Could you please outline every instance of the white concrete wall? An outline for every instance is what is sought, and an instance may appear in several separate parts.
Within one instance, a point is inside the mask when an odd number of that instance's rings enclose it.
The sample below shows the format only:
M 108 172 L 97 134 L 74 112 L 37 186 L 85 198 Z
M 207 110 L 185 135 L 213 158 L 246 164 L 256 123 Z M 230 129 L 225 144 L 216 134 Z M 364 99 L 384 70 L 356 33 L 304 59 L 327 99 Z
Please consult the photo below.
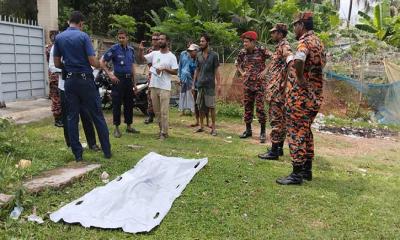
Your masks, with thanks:
M 38 12 L 38 21 L 39 25 L 43 27 L 45 31 L 46 39 L 47 44 L 49 41 L 49 31 L 56 30 L 58 30 L 58 0 L 37 0 Z

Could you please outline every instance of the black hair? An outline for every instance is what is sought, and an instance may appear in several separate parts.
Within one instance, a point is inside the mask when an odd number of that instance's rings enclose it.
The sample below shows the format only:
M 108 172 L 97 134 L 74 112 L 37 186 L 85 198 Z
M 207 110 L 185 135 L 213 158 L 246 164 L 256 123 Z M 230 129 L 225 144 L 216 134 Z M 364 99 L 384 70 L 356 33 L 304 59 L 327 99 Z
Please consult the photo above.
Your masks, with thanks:
M 73 11 L 70 16 L 69 21 L 69 23 L 79 24 L 80 22 L 84 21 L 84 15 L 79 11 Z
M 123 29 L 119 29 L 117 33 L 117 35 L 124 34 L 125 36 L 129 36 L 128 35 L 127 31 Z
M 283 30 L 279 30 L 280 34 L 281 32 L 284 38 L 287 36 L 288 32 L 288 31 Z
M 207 42 L 208 43 L 209 43 L 211 39 L 210 40 L 210 36 L 206 33 L 201 34 L 201 37 L 199 38 L 204 38 Z
M 169 36 L 165 33 L 160 33 L 159 36 L 163 35 L 164 36 L 165 36 L 167 42 L 171 41 L 170 40 Z
M 309 31 L 309 30 L 313 30 L 313 19 L 311 18 L 307 19 L 309 20 L 305 20 L 303 21 L 304 25 L 304 28 Z

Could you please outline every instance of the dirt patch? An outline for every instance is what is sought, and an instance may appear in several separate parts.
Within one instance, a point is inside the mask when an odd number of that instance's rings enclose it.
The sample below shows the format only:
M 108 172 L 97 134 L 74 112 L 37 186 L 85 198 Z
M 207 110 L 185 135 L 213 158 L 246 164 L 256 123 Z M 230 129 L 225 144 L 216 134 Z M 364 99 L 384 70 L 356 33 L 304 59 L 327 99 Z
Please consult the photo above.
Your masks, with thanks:
M 329 155 L 334 156 L 353 157 L 363 155 L 375 154 L 378 152 L 396 151 L 400 151 L 400 144 L 398 139 L 391 139 L 363 138 L 352 138 L 347 136 L 330 134 L 318 133 L 313 134 L 320 140 L 315 141 L 316 149 L 317 154 Z
M 316 153 L 319 155 L 326 155 L 342 157 L 353 157 L 363 155 L 375 154 L 378 152 L 400 152 L 400 138 L 397 136 L 389 139 L 375 138 L 356 138 L 343 135 L 329 134 L 314 131 L 312 132 L 314 133 Z M 244 126 L 240 124 L 220 124 L 219 128 L 231 133 L 233 137 L 237 137 L 244 130 Z M 253 129 L 253 133 L 257 133 L 250 139 L 251 144 L 270 145 L 269 130 L 267 130 L 267 139 L 266 144 L 259 144 L 259 129 L 258 127 Z M 287 146 L 286 142 L 285 146 Z
M 325 223 L 319 220 L 313 220 L 315 221 L 310 221 L 309 225 L 313 228 L 316 229 L 326 228 L 328 226 Z

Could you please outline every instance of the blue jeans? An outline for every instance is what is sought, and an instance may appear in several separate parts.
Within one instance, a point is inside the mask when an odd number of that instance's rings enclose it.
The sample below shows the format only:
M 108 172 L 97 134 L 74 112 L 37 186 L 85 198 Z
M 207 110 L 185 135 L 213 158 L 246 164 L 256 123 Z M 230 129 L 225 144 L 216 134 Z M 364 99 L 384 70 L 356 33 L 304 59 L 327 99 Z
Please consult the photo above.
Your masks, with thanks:
M 65 94 L 68 106 L 68 132 L 72 151 L 76 159 L 82 158 L 83 149 L 79 139 L 79 131 L 78 127 L 79 119 L 79 115 L 82 110 L 87 110 L 96 128 L 103 152 L 105 156 L 111 155 L 111 146 L 109 140 L 109 133 L 107 125 L 102 112 L 100 96 L 94 82 L 94 78 L 92 74 L 82 74 L 74 73 L 72 74 L 67 74 L 65 85 Z

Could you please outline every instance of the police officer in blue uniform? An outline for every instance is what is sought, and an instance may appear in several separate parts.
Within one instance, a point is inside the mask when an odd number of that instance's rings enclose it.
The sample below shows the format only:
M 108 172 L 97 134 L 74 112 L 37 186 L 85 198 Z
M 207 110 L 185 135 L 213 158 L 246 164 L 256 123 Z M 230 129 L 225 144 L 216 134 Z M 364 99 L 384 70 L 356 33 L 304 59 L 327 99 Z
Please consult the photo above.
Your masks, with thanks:
M 113 116 L 113 122 L 115 126 L 114 137 L 118 138 L 122 136 L 118 126 L 121 124 L 121 105 L 124 105 L 124 120 L 127 125 L 126 133 L 140 133 L 131 126 L 133 121 L 134 88 L 136 92 L 136 84 L 134 76 L 135 74 L 135 70 L 134 66 L 135 58 L 134 49 L 128 45 L 128 36 L 126 31 L 122 29 L 118 31 L 118 44 L 113 45 L 110 49 L 108 49 L 101 59 L 100 64 L 113 82 L 112 92 Z M 112 61 L 114 68 L 114 74 L 107 66 L 107 62 Z
M 83 149 L 79 139 L 79 129 L 78 127 L 80 109 L 86 109 L 89 113 L 96 128 L 105 158 L 111 158 L 111 146 L 109 140 L 109 132 L 101 107 L 100 96 L 95 84 L 92 67 L 99 68 L 99 63 L 95 56 L 95 53 L 90 39 L 88 35 L 81 31 L 84 23 L 84 17 L 78 10 L 71 13 L 69 21 L 69 28 L 63 32 L 57 35 L 54 47 L 54 62 L 56 67 L 61 69 L 64 68 L 66 72 L 65 83 L 65 95 L 69 107 L 68 116 L 68 131 L 72 151 L 77 162 L 82 160 Z

